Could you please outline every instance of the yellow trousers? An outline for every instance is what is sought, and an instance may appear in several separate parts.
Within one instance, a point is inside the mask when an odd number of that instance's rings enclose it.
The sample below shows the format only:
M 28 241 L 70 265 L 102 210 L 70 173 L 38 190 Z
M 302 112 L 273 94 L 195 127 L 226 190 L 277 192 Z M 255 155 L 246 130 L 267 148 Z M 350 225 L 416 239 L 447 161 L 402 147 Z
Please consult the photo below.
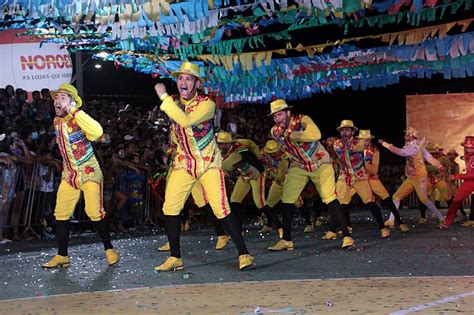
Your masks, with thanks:
M 367 179 L 363 180 L 356 180 L 353 185 L 349 186 L 347 184 L 343 179 L 339 179 L 336 184 L 336 188 L 337 198 L 341 204 L 345 205 L 349 204 L 353 197 L 356 192 L 361 198 L 364 204 L 374 201 L 374 197 L 372 193 L 371 187 Z
M 409 178 L 405 180 L 393 195 L 393 200 L 398 202 L 402 200 L 412 192 L 415 190 L 418 197 L 422 203 L 428 202 L 429 198 L 428 199 L 427 189 L 428 181 L 426 175 L 425 177 L 415 178 Z
M 86 182 L 78 189 L 71 186 L 66 181 L 62 180 L 58 188 L 56 207 L 54 213 L 56 220 L 65 221 L 70 219 L 73 214 L 82 191 L 84 193 L 85 207 L 85 211 L 91 221 L 99 221 L 105 217 L 105 211 L 103 207 L 103 191 L 102 182 L 99 184 L 95 182 Z
M 370 187 L 373 193 L 374 194 L 381 198 L 381 200 L 385 200 L 387 198 L 391 196 L 383 184 L 379 179 L 369 179 L 369 181 Z
M 427 190 L 428 196 L 432 196 L 433 198 L 433 193 L 436 201 L 442 201 L 446 202 L 447 201 L 451 198 L 452 194 L 451 189 L 448 184 L 445 180 L 441 180 L 439 181 L 433 185 L 429 182 L 428 181 Z
M 190 175 L 184 170 L 184 169 L 178 168 L 180 169 L 172 169 L 167 182 L 165 193 L 165 198 L 163 206 L 163 213 L 166 215 L 176 216 L 180 214 L 188 197 L 196 183 L 200 184 L 216 217 L 219 219 L 226 217 L 230 212 L 230 208 L 228 202 L 225 188 L 224 175 L 221 169 L 212 168 L 205 171 L 200 177 L 196 178 Z
M 199 182 L 200 181 L 196 181 L 191 191 L 192 199 L 193 197 L 194 202 L 198 208 L 204 207 L 209 202 L 202 186 Z M 167 185 L 169 179 L 172 172 L 172 168 L 171 167 L 168 171 L 166 179 L 166 183 Z
M 274 208 L 281 200 L 283 193 L 283 186 L 275 182 L 272 182 L 272 184 L 270 188 L 266 199 L 266 203 L 270 208 Z M 297 208 L 300 208 L 303 204 L 303 200 L 300 195 L 295 204 Z
M 309 172 L 298 167 L 290 167 L 286 176 L 283 189 L 282 202 L 293 204 L 297 202 L 298 198 L 309 180 L 311 180 L 316 188 L 323 202 L 327 204 L 335 200 L 336 198 L 335 185 L 334 170 L 331 164 L 323 164 L 313 172 Z
M 196 182 L 193 187 L 191 193 L 192 196 L 195 203 L 198 208 L 202 208 L 203 207 L 209 202 L 207 198 L 207 196 L 200 182 Z
M 257 179 L 253 179 L 246 181 L 240 176 L 236 182 L 230 199 L 231 203 L 241 203 L 251 189 L 252 191 L 253 201 L 258 209 L 264 208 L 265 202 L 265 175 L 261 173 Z

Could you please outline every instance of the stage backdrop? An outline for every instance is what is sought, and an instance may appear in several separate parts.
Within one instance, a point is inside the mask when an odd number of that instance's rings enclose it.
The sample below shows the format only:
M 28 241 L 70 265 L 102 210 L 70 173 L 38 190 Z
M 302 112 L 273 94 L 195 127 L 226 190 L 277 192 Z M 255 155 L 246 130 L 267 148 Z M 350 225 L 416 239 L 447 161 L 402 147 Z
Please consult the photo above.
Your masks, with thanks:
M 446 151 L 454 149 L 461 155 L 457 158 L 457 162 L 461 165 L 461 170 L 464 170 L 464 162 L 459 159 L 463 153 L 463 148 L 460 144 L 466 135 L 474 135 L 474 93 L 457 93 L 453 94 L 412 95 L 409 95 L 406 100 L 407 126 L 412 126 L 421 131 L 421 136 L 426 138 L 427 142 L 434 142 L 439 144 Z
M 69 83 L 72 75 L 72 66 L 69 54 L 66 49 L 61 49 L 60 44 L 51 43 L 40 45 L 40 40 L 32 37 L 24 36 L 19 37 L 15 35 L 26 30 L 7 30 L 5 31 L 0 31 L 0 61 L 2 64 L 2 69 L 0 72 L 0 86 L 12 85 L 16 88 L 21 88 L 30 92 L 44 88 L 55 89 L 59 87 L 62 83 Z

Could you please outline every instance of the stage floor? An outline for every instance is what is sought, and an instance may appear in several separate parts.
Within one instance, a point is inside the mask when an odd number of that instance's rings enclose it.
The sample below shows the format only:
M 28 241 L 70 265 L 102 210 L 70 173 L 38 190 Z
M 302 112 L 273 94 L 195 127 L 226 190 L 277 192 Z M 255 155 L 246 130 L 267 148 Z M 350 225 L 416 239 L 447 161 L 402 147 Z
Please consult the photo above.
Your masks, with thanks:
M 474 308 L 474 230 L 457 226 L 447 231 L 440 231 L 432 224 L 416 226 L 415 211 L 405 211 L 401 214 L 408 219 L 412 230 L 404 235 L 396 229 L 388 239 L 380 239 L 376 225 L 363 212 L 356 216 L 354 227 L 355 248 L 345 251 L 340 249 L 341 240 L 321 241 L 324 225 L 311 234 L 304 234 L 302 225 L 295 227 L 295 250 L 287 252 L 268 252 L 267 247 L 277 241 L 277 234 L 259 235 L 257 226 L 249 226 L 245 236 L 250 251 L 255 257 L 255 266 L 243 272 L 238 271 L 237 253 L 232 243 L 222 251 L 215 251 L 211 229 L 192 230 L 182 235 L 184 271 L 156 274 L 152 268 L 164 260 L 168 254 L 156 252 L 156 247 L 166 241 L 161 232 L 117 236 L 113 243 L 120 252 L 122 260 L 117 266 L 107 268 L 101 247 L 95 236 L 72 238 L 70 246 L 71 268 L 45 271 L 39 266 L 54 253 L 54 242 L 36 241 L 22 242 L 0 246 L 0 309 L 2 313 L 15 314 L 82 314 L 86 313 L 143 314 L 234 314 L 269 313 L 303 314 L 324 313 L 387 314 L 391 313 L 404 314 L 415 311 L 426 313 L 471 313 Z

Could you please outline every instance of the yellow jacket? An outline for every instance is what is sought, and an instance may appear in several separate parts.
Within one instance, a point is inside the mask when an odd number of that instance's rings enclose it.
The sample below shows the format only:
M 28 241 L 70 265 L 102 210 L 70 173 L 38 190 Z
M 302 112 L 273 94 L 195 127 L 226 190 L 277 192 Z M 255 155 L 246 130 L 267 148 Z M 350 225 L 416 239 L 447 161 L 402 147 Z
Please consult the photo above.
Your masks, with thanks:
M 196 178 L 200 177 L 202 174 L 210 168 L 221 168 L 222 159 L 220 151 L 217 146 L 212 120 L 214 116 L 215 108 L 215 104 L 212 100 L 205 96 L 197 95 L 192 99 L 188 101 L 181 99 L 177 96 L 171 96 L 165 94 L 161 96 L 162 102 L 160 109 L 167 114 L 169 118 L 173 121 L 174 135 L 177 141 L 177 150 L 173 165 L 174 168 L 181 168 L 185 169 L 187 173 Z
M 73 109 L 70 114 L 62 118 L 58 117 L 54 118 L 54 125 L 56 132 L 56 138 L 63 161 L 63 166 L 62 179 L 69 183 L 72 187 L 77 188 L 81 187 L 85 182 L 92 181 L 98 183 L 102 181 L 103 175 L 94 153 L 91 141 L 96 141 L 103 135 L 103 130 L 100 124 L 86 113 L 80 109 Z
M 257 145 L 252 140 L 246 139 L 240 139 L 229 149 L 229 155 L 223 160 L 222 164 L 222 168 L 225 172 L 229 173 L 237 169 L 239 170 L 240 174 L 243 178 L 248 180 L 253 179 L 257 179 L 262 172 L 257 168 L 259 167 L 263 170 L 263 166 L 259 160 L 259 158 L 261 155 L 260 151 Z M 247 160 L 244 159 L 244 155 L 246 156 Z M 249 153 L 252 155 L 245 155 Z

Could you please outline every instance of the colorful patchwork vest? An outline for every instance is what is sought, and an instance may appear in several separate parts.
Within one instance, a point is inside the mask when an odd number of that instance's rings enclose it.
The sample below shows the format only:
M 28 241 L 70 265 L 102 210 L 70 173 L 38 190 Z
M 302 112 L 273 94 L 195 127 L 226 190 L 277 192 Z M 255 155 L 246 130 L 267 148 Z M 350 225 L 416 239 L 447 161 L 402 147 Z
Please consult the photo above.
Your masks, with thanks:
M 279 167 L 281 163 L 285 160 L 289 160 L 290 158 L 287 153 L 282 150 L 281 150 L 274 159 L 269 154 L 265 154 L 262 160 L 264 164 L 266 170 L 276 172 L 278 172 Z M 274 180 L 275 183 L 279 185 L 283 186 L 284 182 L 284 180 L 282 181 Z
M 355 152 L 346 147 L 345 142 L 341 139 L 337 139 L 334 144 L 335 151 L 339 157 L 340 169 L 339 173 L 338 180 L 344 180 L 348 186 L 352 186 L 356 180 L 364 180 L 368 179 L 368 176 L 364 166 L 364 156 L 363 152 Z M 357 145 L 357 140 L 352 138 L 350 141 L 349 145 Z
M 378 169 L 375 169 L 375 165 L 374 167 L 373 164 L 374 158 L 379 158 L 380 153 L 379 152 L 378 148 L 371 144 L 365 151 L 364 149 L 364 166 L 366 169 L 368 176 L 369 179 L 377 179 L 379 178 L 378 173 Z
M 214 129 L 213 120 L 211 119 L 199 124 L 185 128 L 173 121 L 175 135 L 178 143 L 176 155 L 174 161 L 174 168 L 181 168 L 185 169 L 187 173 L 196 178 L 199 177 L 210 168 L 220 168 L 222 161 L 221 153 L 217 146 Z M 178 95 L 174 95 L 173 99 L 184 112 L 188 114 L 194 111 L 201 103 L 209 100 L 207 96 L 198 95 L 187 105 L 182 104 Z
M 79 188 L 85 183 L 89 181 L 95 182 L 101 184 L 103 175 L 99 163 L 94 154 L 92 143 L 86 137 L 75 121 L 69 115 L 65 118 L 56 117 L 54 120 L 54 125 L 56 133 L 56 140 L 63 159 L 63 163 L 62 180 L 64 180 L 70 185 L 75 188 Z
M 290 156 L 290 167 L 296 166 L 309 172 L 313 172 L 323 164 L 331 164 L 332 161 L 328 153 L 320 141 L 308 142 L 301 142 L 290 139 L 289 133 L 300 131 L 304 131 L 304 128 L 301 122 L 304 116 L 302 115 L 295 115 L 291 117 L 289 126 L 286 130 L 278 125 L 275 125 L 271 130 L 272 137 L 279 142 L 282 147 Z

